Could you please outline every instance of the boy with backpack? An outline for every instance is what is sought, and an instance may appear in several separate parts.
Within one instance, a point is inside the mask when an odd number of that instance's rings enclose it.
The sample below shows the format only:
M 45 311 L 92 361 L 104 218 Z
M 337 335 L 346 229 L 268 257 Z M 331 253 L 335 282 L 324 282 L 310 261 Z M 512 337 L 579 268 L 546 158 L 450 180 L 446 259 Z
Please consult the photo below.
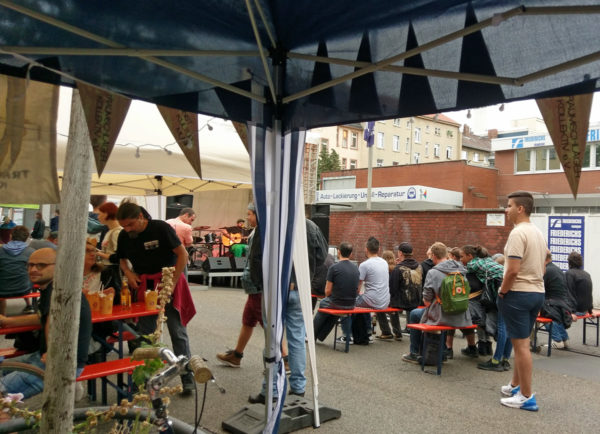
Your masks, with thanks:
M 433 325 L 446 325 L 454 327 L 465 327 L 472 324 L 468 306 L 468 298 L 470 290 L 466 275 L 466 270 L 460 262 L 453 260 L 447 259 L 447 248 L 442 242 L 436 242 L 431 246 L 432 258 L 434 266 L 428 273 L 423 289 L 423 299 L 426 309 L 414 309 L 410 315 L 410 323 L 423 323 Z M 419 348 L 421 340 L 421 332 L 410 328 L 410 353 L 403 355 L 402 360 L 413 363 L 419 363 Z M 453 358 L 452 346 L 454 334 L 448 331 L 447 335 L 445 357 Z M 474 336 L 471 332 L 467 337 L 468 345 L 474 345 Z

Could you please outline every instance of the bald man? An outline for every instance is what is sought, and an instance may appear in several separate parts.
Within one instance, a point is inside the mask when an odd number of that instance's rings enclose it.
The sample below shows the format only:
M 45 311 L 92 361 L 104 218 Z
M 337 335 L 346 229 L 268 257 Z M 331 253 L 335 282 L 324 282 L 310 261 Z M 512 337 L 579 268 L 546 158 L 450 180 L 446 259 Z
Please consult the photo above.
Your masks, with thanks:
M 44 331 L 39 334 L 39 350 L 12 360 L 30 364 L 45 369 L 49 321 L 50 304 L 56 259 L 56 250 L 49 248 L 42 248 L 32 253 L 28 261 L 27 266 L 29 277 L 33 284 L 37 284 L 41 293 L 38 305 L 38 312 L 32 314 L 9 317 L 0 314 L 0 328 L 30 326 L 40 325 Z M 21 372 L 12 372 L 0 379 L 0 393 L 23 393 L 26 399 L 39 393 L 43 390 L 43 380 L 36 376 Z M 89 305 L 85 297 L 81 297 L 79 337 L 77 344 L 77 376 L 81 373 L 87 359 L 87 354 L 91 333 L 91 313 Z

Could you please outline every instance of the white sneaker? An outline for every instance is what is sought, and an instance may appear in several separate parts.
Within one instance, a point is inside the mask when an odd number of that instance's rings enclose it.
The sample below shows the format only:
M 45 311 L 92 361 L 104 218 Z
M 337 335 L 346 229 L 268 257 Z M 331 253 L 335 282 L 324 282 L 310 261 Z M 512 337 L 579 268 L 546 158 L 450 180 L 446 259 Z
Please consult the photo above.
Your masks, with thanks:
M 566 349 L 569 349 L 569 340 L 565 340 L 562 342 L 564 347 L 562 348 Z
M 339 344 L 346 344 L 346 338 L 345 336 L 341 336 L 336 339 L 336 342 Z M 348 344 L 353 345 L 353 339 L 351 336 Z
M 563 342 L 552 341 L 552 348 L 555 349 L 564 349 L 565 347 Z
M 509 381 L 508 385 L 505 385 L 501 387 L 501 392 L 503 395 L 511 397 L 518 393 L 520 393 L 520 386 L 513 386 Z
M 513 396 L 506 398 L 501 398 L 501 404 L 508 407 L 521 409 L 529 411 L 538 411 L 538 408 L 535 396 L 535 392 L 528 398 L 522 395 L 520 391 Z

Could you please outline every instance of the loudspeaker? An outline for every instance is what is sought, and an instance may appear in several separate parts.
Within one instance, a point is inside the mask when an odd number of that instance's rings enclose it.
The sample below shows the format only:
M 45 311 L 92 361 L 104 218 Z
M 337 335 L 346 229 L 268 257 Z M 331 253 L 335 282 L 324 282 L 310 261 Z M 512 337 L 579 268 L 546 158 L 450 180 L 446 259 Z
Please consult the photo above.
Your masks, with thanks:
M 238 271 L 243 271 L 246 266 L 247 262 L 247 257 L 236 257 L 234 258 L 235 262 L 235 269 Z
M 216 271 L 220 270 L 222 271 L 229 270 L 231 267 L 231 262 L 229 257 L 210 257 L 209 259 L 208 257 L 209 269 L 211 271 Z
M 315 217 L 329 217 L 330 215 L 330 205 L 328 204 L 315 204 L 311 205 L 311 219 Z
M 313 215 L 311 219 L 319 228 L 323 234 L 328 243 L 329 243 L 329 216 L 315 216 Z

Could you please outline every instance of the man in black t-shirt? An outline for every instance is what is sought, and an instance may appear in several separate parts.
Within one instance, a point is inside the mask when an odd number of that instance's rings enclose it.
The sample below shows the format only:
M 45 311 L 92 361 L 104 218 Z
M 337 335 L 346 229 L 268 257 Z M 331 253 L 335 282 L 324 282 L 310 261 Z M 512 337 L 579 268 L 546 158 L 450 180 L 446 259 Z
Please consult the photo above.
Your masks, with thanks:
M 39 286 L 40 292 L 40 298 L 37 312 L 33 314 L 10 317 L 0 316 L 0 327 L 17 327 L 37 325 L 41 325 L 42 329 L 39 338 L 39 351 L 19 357 L 12 360 L 34 365 L 45 370 L 45 364 L 47 352 L 48 322 L 56 256 L 56 251 L 50 248 L 42 248 L 32 253 L 28 261 L 28 272 L 31 281 Z M 8 393 L 23 393 L 26 399 L 43 391 L 43 380 L 37 376 L 22 372 L 13 371 L 0 379 L 0 391 Z M 91 321 L 91 311 L 86 298 L 82 296 L 80 307 L 80 322 L 77 346 L 77 355 L 76 376 L 79 376 L 85 365 L 87 358 L 92 326 Z
M 191 357 L 187 332 L 184 321 L 191 319 L 195 312 L 187 284 L 182 273 L 188 258 L 187 252 L 172 227 L 166 222 L 159 220 L 152 220 L 146 210 L 133 203 L 124 203 L 119 207 L 116 217 L 123 229 L 119 234 L 116 254 L 120 261 L 121 268 L 128 280 L 129 287 L 142 298 L 141 293 L 146 289 L 154 289 L 161 280 L 162 267 L 174 267 L 172 301 L 165 306 L 166 323 L 170 334 L 174 353 Z M 143 335 L 155 332 L 157 316 L 139 317 L 139 330 Z M 189 373 L 181 377 L 185 396 L 191 395 L 194 389 L 193 376 Z M 127 259 L 132 263 L 133 270 L 128 267 Z
M 327 280 L 325 288 L 325 298 L 321 300 L 319 308 L 348 309 L 353 309 L 358 292 L 358 287 L 360 278 L 358 267 L 349 260 L 353 249 L 352 243 L 342 242 L 338 249 L 338 262 L 330 267 L 327 274 Z M 327 336 L 335 324 L 337 320 L 336 316 L 318 312 L 314 319 L 314 326 L 315 338 L 323 341 Z

